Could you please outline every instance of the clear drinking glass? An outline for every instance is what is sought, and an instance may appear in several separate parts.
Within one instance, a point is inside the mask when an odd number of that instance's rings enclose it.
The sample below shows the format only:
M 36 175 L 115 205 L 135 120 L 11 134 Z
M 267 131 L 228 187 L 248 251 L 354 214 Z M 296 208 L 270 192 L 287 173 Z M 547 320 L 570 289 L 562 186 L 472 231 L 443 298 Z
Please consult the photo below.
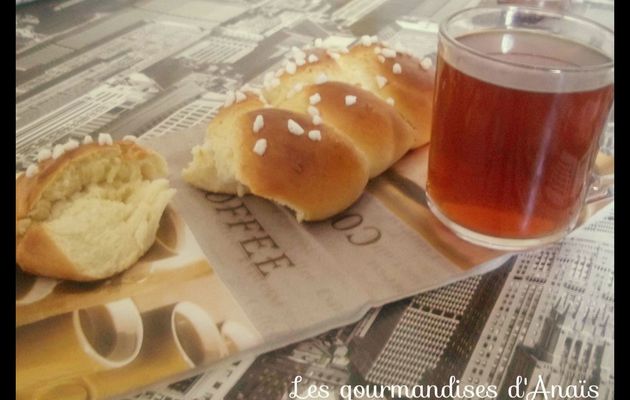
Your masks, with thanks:
M 545 10 L 518 6 L 498 6 L 463 10 L 440 23 L 432 134 L 429 158 L 427 191 L 430 207 L 436 216 L 462 238 L 487 247 L 518 250 L 546 244 L 562 238 L 574 227 L 584 202 L 599 141 L 613 101 L 614 33 L 605 27 L 586 19 Z

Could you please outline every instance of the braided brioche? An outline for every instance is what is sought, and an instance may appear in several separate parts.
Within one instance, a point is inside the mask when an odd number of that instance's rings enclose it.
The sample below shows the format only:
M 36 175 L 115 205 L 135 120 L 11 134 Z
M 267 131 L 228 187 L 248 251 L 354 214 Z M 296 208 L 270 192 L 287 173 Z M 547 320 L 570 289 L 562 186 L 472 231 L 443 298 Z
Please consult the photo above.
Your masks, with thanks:
M 59 144 L 52 153 L 48 150 L 39 163 L 30 167 L 16 178 L 16 262 L 24 271 L 55 278 L 83 281 L 102 279 L 113 275 L 133 265 L 153 244 L 162 213 L 174 194 L 166 179 L 167 165 L 162 157 L 129 141 L 113 142 L 109 139 L 99 143 L 89 143 L 79 146 L 77 141 L 70 141 L 65 152 Z
M 265 75 L 263 91 L 251 89 L 229 94 L 226 104 L 208 126 L 204 143 L 193 148 L 193 160 L 182 173 L 187 182 L 203 190 L 236 194 L 251 193 L 274 201 L 295 210 L 298 220 L 321 220 L 340 212 L 359 198 L 368 180 L 382 173 L 411 149 L 428 143 L 430 135 L 434 71 L 429 59 L 423 61 L 376 43 L 374 38 L 365 37 L 353 49 L 336 51 L 319 47 L 292 50 L 295 61 L 287 61 L 283 70 Z

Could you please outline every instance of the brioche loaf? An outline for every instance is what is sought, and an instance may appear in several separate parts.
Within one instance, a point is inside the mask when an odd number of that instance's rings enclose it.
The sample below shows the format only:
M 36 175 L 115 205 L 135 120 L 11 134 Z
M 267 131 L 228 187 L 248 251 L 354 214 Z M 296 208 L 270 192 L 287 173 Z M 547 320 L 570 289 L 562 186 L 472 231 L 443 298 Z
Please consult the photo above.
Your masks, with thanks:
M 79 146 L 77 141 L 70 141 L 64 146 L 57 145 L 52 152 L 46 150 L 39 156 L 40 162 L 30 167 L 16 178 L 16 261 L 21 268 L 30 273 L 56 278 L 83 281 L 102 279 L 114 275 L 135 263 L 153 244 L 161 216 L 174 193 L 166 180 L 167 167 L 163 158 L 154 152 L 143 148 L 129 140 L 115 142 L 108 135 L 100 137 L 99 143 L 87 143 Z
M 274 201 L 295 210 L 298 220 L 321 220 L 336 214 L 351 205 L 362 193 L 368 180 L 382 173 L 411 149 L 428 143 L 431 126 L 434 68 L 429 58 L 421 60 L 390 48 L 370 37 L 364 37 L 351 49 L 327 49 L 320 46 L 292 50 L 294 60 L 287 60 L 284 69 L 266 74 L 262 91 L 251 88 L 229 94 L 225 104 L 208 126 L 204 143 L 193 148 L 193 159 L 182 174 L 187 183 L 208 191 L 238 194 L 251 193 Z

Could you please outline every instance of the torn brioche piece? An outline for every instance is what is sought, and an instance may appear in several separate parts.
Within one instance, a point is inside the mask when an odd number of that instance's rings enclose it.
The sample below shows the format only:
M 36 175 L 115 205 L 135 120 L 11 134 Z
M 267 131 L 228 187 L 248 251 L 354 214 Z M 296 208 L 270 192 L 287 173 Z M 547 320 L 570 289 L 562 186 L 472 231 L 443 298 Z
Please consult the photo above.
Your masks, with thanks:
M 95 143 L 57 147 L 38 158 L 40 163 L 31 166 L 16 179 L 16 262 L 26 272 L 49 277 L 79 281 L 89 281 L 107 278 L 132 266 L 153 245 L 162 214 L 176 191 L 168 186 L 166 161 L 158 154 L 142 147 L 129 140 L 112 142 L 108 134 Z

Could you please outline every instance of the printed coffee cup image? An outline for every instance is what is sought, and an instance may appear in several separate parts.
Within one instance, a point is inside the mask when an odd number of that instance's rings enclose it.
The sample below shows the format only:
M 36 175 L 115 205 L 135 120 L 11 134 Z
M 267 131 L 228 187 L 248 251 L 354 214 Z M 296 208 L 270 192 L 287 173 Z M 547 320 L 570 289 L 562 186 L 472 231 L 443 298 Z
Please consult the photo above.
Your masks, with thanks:
M 16 306 L 22 306 L 34 303 L 47 297 L 59 283 L 59 280 L 35 276 L 22 272 L 20 268 L 16 266 Z
M 222 323 L 220 332 L 223 337 L 230 354 L 233 354 L 254 347 L 261 343 L 258 335 L 253 332 L 243 324 L 239 322 L 231 320 L 227 320 Z
M 99 398 L 110 396 L 131 390 L 139 386 L 147 385 L 193 368 L 227 356 L 228 350 L 214 320 L 207 311 L 195 303 L 184 301 L 155 309 L 142 313 L 142 317 L 145 335 L 141 351 L 133 362 L 122 368 L 99 372 L 86 377 L 96 389 Z
M 69 378 L 93 372 L 125 366 L 135 359 L 141 348 L 143 337 L 143 329 L 141 316 L 134 302 L 128 298 L 59 315 L 17 328 L 16 333 L 16 394 L 33 386 L 40 386 L 45 381 L 50 381 L 60 378 Z

